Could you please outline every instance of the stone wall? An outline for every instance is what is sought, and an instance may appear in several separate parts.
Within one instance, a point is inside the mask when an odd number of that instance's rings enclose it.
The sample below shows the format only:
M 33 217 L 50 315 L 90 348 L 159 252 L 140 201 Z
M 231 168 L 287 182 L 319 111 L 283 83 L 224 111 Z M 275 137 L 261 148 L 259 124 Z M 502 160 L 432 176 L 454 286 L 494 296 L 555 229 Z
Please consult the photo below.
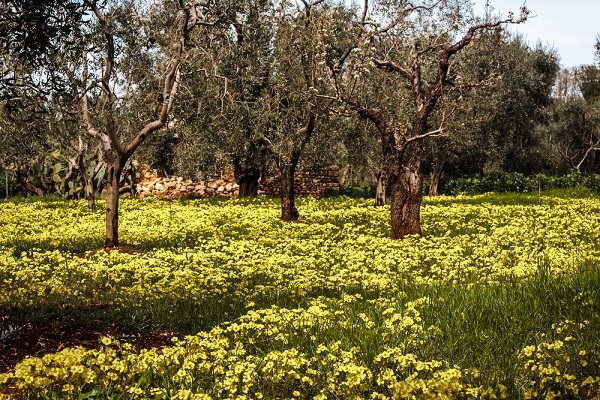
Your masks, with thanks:
M 238 197 L 239 188 L 232 176 L 214 180 L 195 182 L 178 177 L 160 177 L 155 170 L 151 170 L 146 166 L 139 166 L 140 172 L 140 177 L 136 183 L 136 195 L 141 198 L 149 196 L 169 199 L 183 197 L 200 197 L 221 196 L 229 198 Z M 295 175 L 295 194 L 300 197 L 305 196 L 321 197 L 327 192 L 339 193 L 339 185 L 338 181 L 339 171 L 338 166 L 332 166 L 327 168 L 308 171 L 297 171 Z M 279 196 L 279 177 L 272 178 L 266 177 L 259 182 L 258 195 Z
M 296 171 L 295 176 L 295 195 L 299 197 L 306 196 L 310 196 L 318 198 L 322 197 L 328 192 L 339 193 L 339 169 L 336 165 L 321 169 L 316 169 L 305 171 Z M 271 179 L 267 178 L 266 182 L 259 184 L 259 193 L 263 193 L 269 196 L 280 197 L 280 176 Z

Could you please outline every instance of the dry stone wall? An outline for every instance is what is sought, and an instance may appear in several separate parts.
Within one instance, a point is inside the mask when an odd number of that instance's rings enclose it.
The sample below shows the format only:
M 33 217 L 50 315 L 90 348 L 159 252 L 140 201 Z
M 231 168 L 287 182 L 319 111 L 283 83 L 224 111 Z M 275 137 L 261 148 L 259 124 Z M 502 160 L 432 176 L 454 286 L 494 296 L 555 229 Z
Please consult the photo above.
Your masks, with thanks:
M 295 182 L 295 195 L 300 197 L 305 196 L 310 196 L 319 198 L 324 196 L 328 192 L 339 193 L 339 168 L 336 166 L 330 166 L 330 167 L 305 171 L 296 171 L 294 176 Z M 261 191 L 268 196 L 280 196 L 280 177 L 278 176 L 271 179 L 267 179 L 266 182 L 259 184 L 259 195 Z
M 152 196 L 159 198 L 172 199 L 182 197 L 201 197 L 220 196 L 230 198 L 238 197 L 239 188 L 232 176 L 214 180 L 194 182 L 180 177 L 169 177 L 159 176 L 156 170 L 152 170 L 145 166 L 137 166 L 140 170 L 140 177 L 136 183 L 136 195 L 141 198 Z M 339 169 L 336 165 L 327 168 L 308 171 L 297 171 L 295 175 L 295 194 L 300 197 L 305 196 L 311 196 L 319 198 L 328 192 L 339 193 Z M 279 196 L 280 182 L 279 177 L 270 178 L 266 177 L 259 182 L 258 195 Z

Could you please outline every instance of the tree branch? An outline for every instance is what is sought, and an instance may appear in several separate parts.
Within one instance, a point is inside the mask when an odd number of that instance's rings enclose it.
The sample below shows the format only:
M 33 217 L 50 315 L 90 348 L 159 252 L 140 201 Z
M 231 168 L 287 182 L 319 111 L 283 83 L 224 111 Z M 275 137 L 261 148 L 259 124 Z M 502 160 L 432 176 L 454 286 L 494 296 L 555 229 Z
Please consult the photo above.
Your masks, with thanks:
M 20 171 L 16 169 L 13 169 L 13 174 L 18 183 L 27 191 L 35 194 L 39 196 L 43 196 L 43 193 L 42 189 L 35 186 L 29 182 L 21 176 Z
M 389 71 L 398 72 L 403 76 L 410 81 L 413 81 L 413 76 L 408 70 L 398 63 L 394 61 L 390 60 L 386 60 L 375 57 L 374 56 L 373 61 L 376 66 L 382 69 L 386 69 Z
M 368 0 L 365 0 L 363 9 L 361 17 L 359 21 L 355 25 L 357 31 L 353 39 L 351 44 L 338 59 L 335 64 L 331 67 L 333 73 L 338 73 L 341 67 L 345 62 L 347 58 L 357 46 L 358 42 L 362 37 L 365 31 L 365 27 L 366 19 L 368 11 Z
M 433 9 L 439 5 L 443 0 L 438 0 L 433 4 L 429 6 L 422 5 L 420 6 L 415 6 L 410 3 L 406 3 L 407 7 L 400 11 L 399 12 L 399 16 L 386 27 L 382 29 L 374 31 L 372 35 L 377 35 L 386 33 L 395 28 L 403 19 L 405 15 L 417 10 L 429 11 Z
M 184 9 L 184 19 L 181 29 L 181 35 L 178 40 L 179 43 L 168 65 L 163 87 L 163 103 L 157 119 L 147 124 L 127 146 L 123 152 L 125 159 L 129 158 L 144 141 L 149 134 L 162 128 L 165 124 L 172 110 L 174 99 L 179 87 L 180 78 L 181 58 L 186 49 L 188 37 L 193 28 L 198 25 L 199 17 L 194 4 Z
M 592 151 L 600 151 L 600 141 L 596 142 L 598 143 L 594 143 L 592 142 L 594 141 L 590 142 L 590 146 L 585 153 L 583 157 L 580 161 L 575 167 L 578 172 L 580 172 L 581 165 L 582 165 L 585 160 Z
M 104 133 L 96 129 L 92 124 L 89 114 L 88 95 L 86 89 L 81 97 L 81 109 L 83 122 L 89 135 L 100 140 L 102 144 L 105 156 L 107 161 L 112 162 L 114 161 L 114 157 L 112 151 L 111 139 Z M 83 84 L 84 88 L 87 88 L 88 65 L 87 60 L 87 50 L 82 51 Z

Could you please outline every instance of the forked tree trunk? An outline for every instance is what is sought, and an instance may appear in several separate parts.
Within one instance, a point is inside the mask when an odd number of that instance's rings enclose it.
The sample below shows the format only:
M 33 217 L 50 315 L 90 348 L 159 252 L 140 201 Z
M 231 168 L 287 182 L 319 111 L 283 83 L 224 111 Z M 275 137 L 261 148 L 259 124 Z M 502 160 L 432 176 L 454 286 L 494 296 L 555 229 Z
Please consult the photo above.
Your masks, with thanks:
M 118 223 L 119 215 L 118 211 L 119 199 L 119 183 L 122 167 L 117 161 L 112 165 L 107 165 L 107 189 L 106 212 L 106 235 L 105 246 L 106 248 L 119 246 L 118 233 Z
M 260 170 L 254 167 L 248 168 L 244 168 L 241 164 L 240 159 L 234 156 L 234 177 L 236 182 L 239 186 L 238 197 L 257 197 L 259 178 L 260 180 Z
M 440 179 L 443 168 L 443 163 L 440 161 L 436 161 L 434 168 L 430 176 L 430 184 L 428 192 L 429 197 L 430 196 L 438 196 L 438 192 L 439 184 Z
M 386 196 L 385 175 L 384 170 L 380 170 L 376 175 L 377 181 L 376 195 L 375 206 L 384 206 L 386 202 Z
M 295 206 L 295 195 L 294 191 L 295 187 L 294 177 L 296 166 L 295 162 L 281 169 L 281 184 L 280 191 L 282 202 L 282 220 L 288 222 L 297 221 L 299 217 L 299 213 Z

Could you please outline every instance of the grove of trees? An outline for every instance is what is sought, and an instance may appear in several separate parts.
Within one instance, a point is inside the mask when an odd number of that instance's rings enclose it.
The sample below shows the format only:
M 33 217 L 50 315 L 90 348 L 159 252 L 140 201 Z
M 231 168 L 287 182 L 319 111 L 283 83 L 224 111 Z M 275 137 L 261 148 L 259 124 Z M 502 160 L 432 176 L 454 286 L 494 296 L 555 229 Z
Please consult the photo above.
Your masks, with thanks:
M 357 172 L 363 183 L 378 181 L 378 204 L 385 204 L 385 185 L 390 193 L 392 238 L 421 233 L 420 208 L 425 184 L 434 196 L 444 179 L 493 172 L 600 174 L 600 36 L 597 40 L 597 64 L 561 71 L 557 51 L 539 44 L 533 47 L 507 29 L 511 24 L 526 23 L 529 11 L 526 7 L 508 15 L 474 15 L 469 0 L 366 0 L 354 2 L 331 0 L 234 0 L 226 2 L 211 0 L 82 0 L 23 1 L 11 0 L 0 4 L 0 162 L 29 193 L 58 193 L 66 197 L 86 197 L 93 208 L 95 191 L 106 189 L 106 247 L 118 246 L 118 203 L 130 162 L 134 157 L 162 171 L 195 178 L 219 173 L 226 164 L 232 168 L 242 196 L 256 196 L 260 173 L 281 175 L 281 218 L 291 222 L 301 217 L 294 200 L 294 171 L 333 163 Z

